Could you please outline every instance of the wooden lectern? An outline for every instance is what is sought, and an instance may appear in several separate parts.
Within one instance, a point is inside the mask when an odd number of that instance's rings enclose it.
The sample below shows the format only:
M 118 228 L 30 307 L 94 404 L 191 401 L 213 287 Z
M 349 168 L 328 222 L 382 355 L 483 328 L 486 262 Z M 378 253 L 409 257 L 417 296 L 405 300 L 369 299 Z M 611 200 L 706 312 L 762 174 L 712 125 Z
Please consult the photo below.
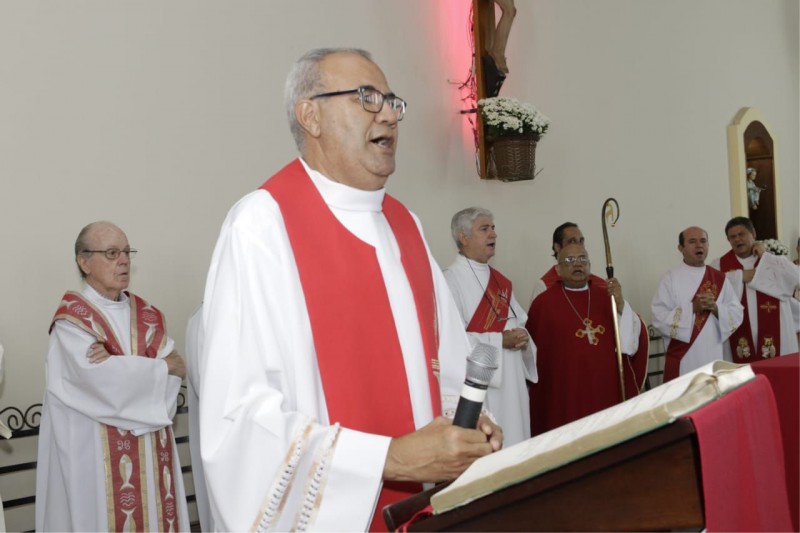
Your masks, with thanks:
M 689 529 L 701 529 L 705 526 L 699 454 L 696 433 L 691 421 L 685 418 L 668 425 L 504 489 L 442 514 L 429 516 L 409 524 L 408 531 L 627 531 Z M 390 530 L 395 530 L 428 505 L 431 496 L 447 485 L 443 484 L 383 509 L 383 516 Z

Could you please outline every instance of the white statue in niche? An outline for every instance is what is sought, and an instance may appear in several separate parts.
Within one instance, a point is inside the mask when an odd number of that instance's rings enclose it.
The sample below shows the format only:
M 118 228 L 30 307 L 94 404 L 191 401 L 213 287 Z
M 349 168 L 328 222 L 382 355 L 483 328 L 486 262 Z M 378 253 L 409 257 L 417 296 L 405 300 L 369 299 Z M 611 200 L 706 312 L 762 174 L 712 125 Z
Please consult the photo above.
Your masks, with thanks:
M 746 176 L 747 178 L 746 183 L 750 209 L 757 210 L 759 206 L 760 193 L 767 188 L 765 187 L 759 187 L 756 182 L 757 173 L 756 168 L 748 167 L 746 171 Z

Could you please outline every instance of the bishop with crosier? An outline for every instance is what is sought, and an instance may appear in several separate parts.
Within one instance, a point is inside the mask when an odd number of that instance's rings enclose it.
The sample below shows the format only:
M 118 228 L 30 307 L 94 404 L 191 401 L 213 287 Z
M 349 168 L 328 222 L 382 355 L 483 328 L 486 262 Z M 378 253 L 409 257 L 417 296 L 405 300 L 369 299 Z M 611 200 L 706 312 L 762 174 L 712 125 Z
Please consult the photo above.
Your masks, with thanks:
M 622 352 L 627 359 L 637 352 L 642 321 L 623 297 L 620 282 L 613 277 L 602 286 L 592 281 L 589 255 L 582 244 L 570 244 L 559 250 L 557 271 L 561 279 L 535 298 L 528 313 L 527 329 L 539 351 L 537 362 L 539 381 L 532 386 L 532 434 L 537 435 L 611 406 L 621 401 L 620 380 L 615 347 L 611 297 L 616 300 Z

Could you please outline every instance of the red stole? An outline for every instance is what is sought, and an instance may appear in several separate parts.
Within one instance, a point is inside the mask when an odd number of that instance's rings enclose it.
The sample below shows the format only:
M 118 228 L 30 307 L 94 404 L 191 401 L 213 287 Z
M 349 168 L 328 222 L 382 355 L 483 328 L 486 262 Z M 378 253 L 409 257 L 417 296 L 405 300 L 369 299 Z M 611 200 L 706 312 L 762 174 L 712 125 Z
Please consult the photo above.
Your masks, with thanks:
M 137 437 L 128 431 L 102 424 L 101 438 L 104 443 L 107 512 L 110 531 L 140 531 L 149 529 L 145 446 L 144 439 L 151 439 L 153 472 L 158 494 L 155 499 L 159 524 L 157 528 L 163 531 L 183 529 L 186 525 L 178 525 L 178 508 L 175 496 L 173 476 L 182 475 L 173 468 L 178 465 L 173 461 L 172 432 L 170 427 L 163 428 L 157 432 Z M 77 292 L 69 291 L 64 295 L 50 326 L 50 332 L 57 320 L 66 320 L 96 338 L 112 356 L 124 356 L 122 348 L 103 312 Z M 166 330 L 164 317 L 160 311 L 142 299 L 126 291 L 131 306 L 131 346 L 135 355 L 154 358 L 166 342 Z
M 364 243 L 343 226 L 329 209 L 299 160 L 294 160 L 261 186 L 273 196 L 279 205 L 295 259 L 309 315 L 329 419 L 351 429 L 394 437 L 415 431 L 403 357 L 381 270 L 373 247 Z M 387 194 L 383 203 L 383 211 L 400 248 L 402 263 L 414 297 L 429 373 L 428 380 L 435 417 L 442 413 L 438 382 L 438 336 L 435 295 L 427 250 L 413 218 L 405 207 Z M 380 517 L 383 506 L 420 491 L 420 484 L 385 482 L 370 529 L 386 529 Z
M 560 280 L 560 276 L 559 276 L 557 271 L 556 266 L 552 266 L 541 278 L 541 281 L 544 283 L 545 287 L 549 289 L 551 286 Z
M 696 339 L 699 334 L 702 330 L 711 314 L 709 311 L 696 314 L 690 339 L 688 343 L 679 340 L 675 338 L 671 338 L 665 355 L 665 365 L 663 378 L 664 382 L 668 381 L 677 377 L 680 373 L 680 362 Z M 701 293 L 709 292 L 713 295 L 715 299 L 718 298 L 725 280 L 725 276 L 719 271 L 706 265 L 704 275 L 692 299 L 692 302 Z
M 484 293 L 466 329 L 467 332 L 483 333 L 488 332 L 503 332 L 509 312 L 509 304 L 512 293 L 512 282 L 494 269 L 489 266 L 489 279 Z
M 732 357 L 735 363 L 751 363 L 750 356 L 760 353 L 765 358 L 770 358 L 780 354 L 780 300 L 756 290 L 758 337 L 755 347 L 748 307 L 747 288 L 746 283 L 742 293 L 741 302 L 744 308 L 744 317 L 740 326 L 729 339 Z M 731 250 L 720 258 L 720 271 L 725 272 L 742 269 L 742 265 L 738 260 L 734 252 Z M 761 258 L 757 258 L 756 266 Z M 756 347 L 760 348 L 757 353 Z

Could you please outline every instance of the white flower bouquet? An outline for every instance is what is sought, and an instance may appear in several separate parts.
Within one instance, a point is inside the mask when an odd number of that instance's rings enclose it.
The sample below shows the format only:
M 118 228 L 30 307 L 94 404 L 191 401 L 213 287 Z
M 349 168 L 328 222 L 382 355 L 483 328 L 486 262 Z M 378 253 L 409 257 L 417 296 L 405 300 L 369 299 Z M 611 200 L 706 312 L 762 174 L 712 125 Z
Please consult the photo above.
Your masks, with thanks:
M 779 241 L 775 239 L 768 239 L 761 241 L 764 245 L 767 252 L 777 256 L 789 256 L 789 251 L 788 247 Z
M 548 131 L 550 119 L 541 113 L 531 104 L 521 102 L 515 98 L 497 96 L 479 100 L 478 104 L 484 124 L 487 137 L 491 139 L 496 139 L 502 137 L 521 135 L 531 135 L 537 140 Z

